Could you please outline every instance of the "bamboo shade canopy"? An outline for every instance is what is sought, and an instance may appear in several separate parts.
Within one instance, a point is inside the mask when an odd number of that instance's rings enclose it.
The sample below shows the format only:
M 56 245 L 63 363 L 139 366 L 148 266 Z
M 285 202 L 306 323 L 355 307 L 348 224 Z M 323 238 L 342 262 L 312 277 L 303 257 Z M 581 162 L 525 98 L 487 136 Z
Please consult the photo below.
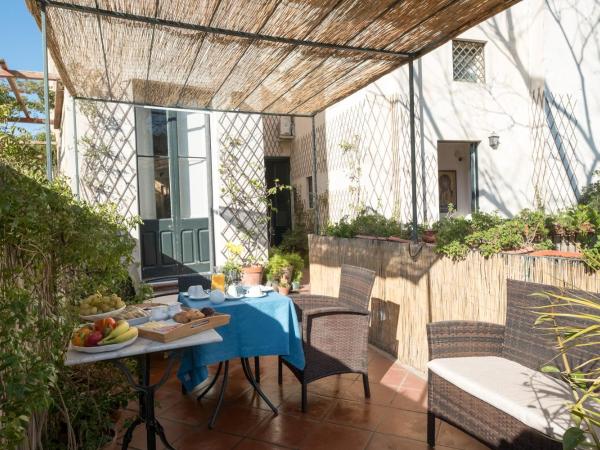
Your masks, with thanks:
M 515 4 L 518 0 L 168 0 L 24 0 L 39 24 L 42 4 L 46 7 L 49 50 L 65 85 L 75 97 L 168 107 L 301 115 L 311 115 L 338 101 L 412 59 L 422 56 L 460 33 Z

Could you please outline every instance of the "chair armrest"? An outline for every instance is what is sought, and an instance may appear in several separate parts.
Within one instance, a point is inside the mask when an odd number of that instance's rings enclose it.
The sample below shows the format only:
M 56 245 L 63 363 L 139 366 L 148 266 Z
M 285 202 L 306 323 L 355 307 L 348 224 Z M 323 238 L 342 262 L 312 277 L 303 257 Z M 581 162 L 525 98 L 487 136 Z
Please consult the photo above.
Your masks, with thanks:
M 429 360 L 440 358 L 475 356 L 501 356 L 504 337 L 505 326 L 486 322 L 468 321 L 444 321 L 427 324 L 427 329 L 429 353 Z
M 333 297 L 313 295 L 303 295 L 292 298 L 293 300 L 299 320 L 302 321 L 305 317 L 332 314 L 348 314 L 369 315 L 369 311 L 366 309 L 359 308 L 349 302 Z

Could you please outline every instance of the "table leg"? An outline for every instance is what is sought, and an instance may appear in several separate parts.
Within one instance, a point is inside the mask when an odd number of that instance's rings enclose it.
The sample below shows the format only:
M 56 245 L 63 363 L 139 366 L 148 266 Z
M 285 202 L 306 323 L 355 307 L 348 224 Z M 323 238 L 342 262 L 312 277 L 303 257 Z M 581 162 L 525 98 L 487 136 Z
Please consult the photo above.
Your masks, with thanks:
M 256 383 L 260 384 L 260 361 L 259 356 L 255 356 L 254 359 L 255 368 L 254 377 L 256 381 Z
M 155 416 L 155 409 L 154 398 L 156 390 L 165 383 L 169 376 L 176 360 L 182 353 L 178 351 L 170 353 L 168 365 L 159 382 L 152 385 L 150 383 L 150 354 L 141 355 L 137 358 L 138 364 L 139 383 L 135 381 L 131 373 L 125 364 L 118 359 L 111 362 L 123 372 L 128 381 L 139 394 L 139 415 L 128 428 L 125 434 L 122 446 L 122 450 L 126 450 L 131 442 L 133 431 L 140 424 L 145 423 L 146 429 L 147 444 L 146 449 L 151 450 L 156 450 L 156 436 L 157 434 L 165 446 L 171 450 L 175 450 L 167 440 L 162 426 Z
M 223 402 L 228 378 L 229 364 L 229 360 L 224 361 L 224 370 L 223 379 L 219 395 L 218 401 L 210 421 L 209 424 L 209 428 L 213 430 L 218 415 Z M 215 378 L 216 381 L 216 375 Z
M 212 389 L 216 382 L 220 374 L 221 370 L 223 366 L 223 362 L 221 361 L 213 378 L 210 384 L 206 387 L 204 391 L 197 396 L 197 400 L 199 401 L 200 400 Z
M 275 415 L 278 415 L 278 410 L 271 402 L 268 398 L 262 391 L 256 382 L 256 381 L 252 375 L 251 369 L 249 363 L 248 358 L 241 358 L 242 367 L 245 375 L 247 379 L 259 395 L 268 405 Z

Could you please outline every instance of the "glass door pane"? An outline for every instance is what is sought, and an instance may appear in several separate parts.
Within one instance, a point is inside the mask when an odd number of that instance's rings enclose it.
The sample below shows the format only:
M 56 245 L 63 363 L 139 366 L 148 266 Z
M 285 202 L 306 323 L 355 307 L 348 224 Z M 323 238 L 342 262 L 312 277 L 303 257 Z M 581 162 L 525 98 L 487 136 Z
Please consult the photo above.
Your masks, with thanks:
M 171 193 L 168 137 L 167 126 L 168 122 L 166 110 L 152 110 L 139 108 L 136 112 L 137 149 L 138 153 L 138 172 L 140 216 L 143 220 L 165 219 L 172 217 L 171 204 Z
M 179 158 L 179 188 L 180 214 L 181 218 L 201 218 L 208 217 L 208 204 L 207 200 L 208 196 L 207 190 L 207 163 L 205 159 L 195 158 Z

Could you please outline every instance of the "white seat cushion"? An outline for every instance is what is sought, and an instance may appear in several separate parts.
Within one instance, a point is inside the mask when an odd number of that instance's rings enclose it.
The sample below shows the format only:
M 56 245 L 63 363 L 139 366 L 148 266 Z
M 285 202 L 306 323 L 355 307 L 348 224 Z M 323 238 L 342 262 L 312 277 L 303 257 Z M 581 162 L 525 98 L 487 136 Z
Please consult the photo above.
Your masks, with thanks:
M 432 372 L 473 396 L 510 415 L 524 424 L 549 436 L 560 439 L 566 429 L 573 425 L 566 405 L 573 402 L 572 392 L 566 383 L 507 359 L 493 356 L 483 356 L 481 357 L 464 357 L 435 359 L 428 363 L 428 367 Z

